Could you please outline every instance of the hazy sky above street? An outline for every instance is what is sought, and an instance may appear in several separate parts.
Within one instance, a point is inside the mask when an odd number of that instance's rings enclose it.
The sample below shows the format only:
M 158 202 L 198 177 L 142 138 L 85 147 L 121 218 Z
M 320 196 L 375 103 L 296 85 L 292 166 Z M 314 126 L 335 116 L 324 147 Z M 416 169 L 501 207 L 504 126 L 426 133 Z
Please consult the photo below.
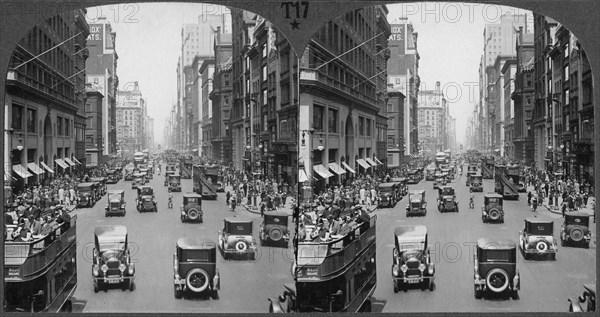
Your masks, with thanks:
M 467 119 L 478 97 L 478 70 L 480 58 L 483 51 L 483 31 L 486 23 L 499 23 L 501 12 L 511 12 L 517 14 L 531 13 L 521 9 L 493 5 L 448 3 L 411 3 L 407 4 L 389 5 L 388 22 L 393 23 L 398 17 L 407 17 L 418 34 L 418 51 L 420 55 L 419 74 L 421 81 L 421 89 L 434 89 L 436 81 L 440 81 L 443 90 L 450 105 L 450 113 L 457 118 L 457 142 L 463 143 Z M 118 62 L 119 89 L 128 89 L 130 83 L 137 81 L 148 106 L 148 114 L 155 119 L 155 143 L 164 143 L 163 130 L 164 124 L 172 105 L 176 102 L 177 95 L 176 74 L 177 60 L 181 53 L 181 28 L 184 23 L 197 23 L 199 15 L 203 13 L 216 13 L 219 7 L 211 4 L 157 3 L 144 3 L 142 4 L 123 4 L 89 8 L 87 15 L 88 23 L 93 23 L 97 17 L 104 16 L 111 24 L 116 34 L 116 50 L 119 57 Z

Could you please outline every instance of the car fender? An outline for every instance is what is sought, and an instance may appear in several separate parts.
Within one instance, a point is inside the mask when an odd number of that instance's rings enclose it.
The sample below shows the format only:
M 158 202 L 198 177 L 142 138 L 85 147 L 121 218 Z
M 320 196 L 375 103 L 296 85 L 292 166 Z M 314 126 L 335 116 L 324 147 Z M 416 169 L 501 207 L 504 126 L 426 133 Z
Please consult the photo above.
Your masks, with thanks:
M 269 312 L 272 313 L 285 313 L 285 311 L 282 306 L 282 303 L 278 300 L 280 299 L 276 298 L 270 297 L 272 298 L 268 298 L 268 299 L 270 303 L 269 308 Z
M 570 302 L 569 308 L 569 312 L 582 312 L 584 311 L 583 308 L 582 308 L 578 298 L 568 298 L 568 302 Z

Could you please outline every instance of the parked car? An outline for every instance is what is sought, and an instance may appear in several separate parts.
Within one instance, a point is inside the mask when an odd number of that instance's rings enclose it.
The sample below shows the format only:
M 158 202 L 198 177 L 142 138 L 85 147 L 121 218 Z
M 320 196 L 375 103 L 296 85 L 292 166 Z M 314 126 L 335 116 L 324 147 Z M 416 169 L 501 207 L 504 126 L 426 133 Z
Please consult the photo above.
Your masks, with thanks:
M 175 171 L 165 171 L 165 175 L 164 186 L 169 186 L 169 177 L 170 175 L 174 175 L 175 173 Z
M 528 259 L 535 255 L 549 255 L 552 260 L 556 260 L 556 254 L 558 249 L 556 243 L 556 241 L 553 236 L 553 229 L 554 221 L 552 220 L 535 217 L 529 217 L 525 219 L 525 228 L 520 233 L 519 237 L 520 247 L 524 253 L 524 258 Z
M 407 225 L 395 228 L 394 235 L 394 242 L 392 270 L 393 286 L 395 293 L 401 290 L 407 291 L 408 285 L 418 285 L 423 290 L 427 289 L 434 291 L 435 265 L 431 260 L 430 251 L 428 245 L 428 238 L 427 227 L 422 225 Z
M 426 208 L 427 204 L 425 200 L 425 190 L 417 190 L 415 191 L 410 191 L 408 199 L 409 200 L 408 204 L 406 208 L 406 216 L 420 215 L 425 216 L 427 212 Z
M 132 186 L 131 189 L 135 189 L 146 184 L 144 174 L 140 173 L 135 173 L 133 176 Z
M 152 186 L 142 186 L 137 188 L 137 192 L 136 205 L 138 211 L 141 212 L 152 211 L 157 212 L 157 204 L 155 200 L 155 197 Z
M 407 183 L 412 184 L 418 184 L 420 180 L 418 171 L 414 169 L 407 171 L 407 176 L 408 180 Z
M 77 185 L 78 197 L 78 202 L 77 207 L 90 207 L 90 208 L 94 206 L 96 202 L 96 193 L 97 183 L 93 182 L 87 182 L 85 183 L 80 183 Z
M 471 176 L 470 188 L 470 192 L 483 192 L 482 179 L 482 175 L 480 174 L 475 174 Z
M 216 245 L 214 241 L 206 239 L 199 239 L 187 238 L 179 238 L 176 243 L 176 250 L 173 256 L 174 278 L 174 297 L 178 299 L 182 298 L 188 292 L 199 294 L 206 294 L 210 296 L 214 299 L 218 299 L 218 292 L 220 289 L 220 276 L 219 271 L 216 266 L 217 258 Z
M 482 220 L 484 223 L 489 222 L 497 222 L 504 223 L 503 198 L 503 196 L 496 193 L 487 193 L 484 197 L 484 206 L 482 206 Z
M 433 185 L 433 189 L 437 189 L 441 187 L 446 185 L 446 179 L 443 173 L 436 173 L 435 178 Z
M 399 195 L 398 199 L 400 199 L 400 197 L 406 196 L 408 193 L 407 179 L 403 177 L 399 178 L 391 178 L 391 182 L 397 183 L 398 185 Z
M 106 183 L 109 184 L 117 184 L 121 178 L 119 173 L 116 170 L 112 169 L 108 169 L 106 172 L 107 176 L 107 180 Z
M 126 212 L 126 204 L 124 198 L 124 190 L 114 190 L 108 192 L 108 202 L 105 208 L 105 216 L 117 215 L 121 216 L 125 216 Z
M 569 298 L 568 301 L 570 302 L 569 307 L 569 312 L 595 312 L 596 308 L 596 298 L 595 300 L 596 292 L 596 285 L 594 282 L 589 284 L 584 284 L 583 286 L 585 290 L 582 295 L 576 298 Z M 585 307 L 583 306 L 585 303 Z
M 120 285 L 123 290 L 129 289 L 132 292 L 135 288 L 134 279 L 135 271 L 135 267 L 131 260 L 130 252 L 128 248 L 128 235 L 126 226 L 116 225 L 103 225 L 95 228 L 94 233 L 95 246 L 93 250 L 93 263 L 92 270 L 94 293 L 102 289 L 106 292 L 108 285 Z
M 256 247 L 253 240 L 253 223 L 251 219 L 247 219 L 236 217 L 229 217 L 224 219 L 224 226 L 223 230 L 219 230 L 218 233 L 219 249 L 220 247 L 224 259 L 231 258 L 249 258 L 253 261 L 255 259 Z
M 181 212 L 181 221 L 184 222 L 188 221 L 191 222 L 203 222 L 202 197 L 201 195 L 194 193 L 185 193 L 183 196 L 183 203 L 180 208 Z
M 261 246 L 267 244 L 281 244 L 287 247 L 288 245 L 290 234 L 289 236 L 288 221 L 289 215 L 285 213 L 277 212 L 271 213 L 265 213 L 263 218 L 263 222 L 261 225 L 259 230 L 260 234 Z
M 574 245 L 582 245 L 586 248 L 589 248 L 591 237 L 591 232 L 589 228 L 589 223 L 590 215 L 585 213 L 577 212 L 567 213 L 565 215 L 564 221 L 561 227 L 560 240 L 561 238 L 561 246 Z
M 438 197 L 437 201 L 438 205 L 438 209 L 440 212 L 453 211 L 459 212 L 458 202 L 456 201 L 456 197 L 454 189 L 452 186 L 445 186 L 438 188 Z
M 492 240 L 486 238 L 482 238 L 478 240 L 474 257 L 474 297 L 478 300 L 488 293 L 500 295 L 509 295 L 514 299 L 518 299 L 518 292 L 520 289 L 520 275 L 516 265 L 517 261 L 517 249 L 516 245 L 513 241 L 508 239 Z
M 169 190 L 172 192 L 181 192 L 181 176 L 178 174 L 170 174 L 168 177 L 169 186 Z
M 397 197 L 398 185 L 395 183 L 389 182 L 387 183 L 381 183 L 378 185 L 379 191 L 379 208 L 385 207 L 389 208 L 393 208 L 397 202 L 398 198 Z
M 107 192 L 107 187 L 106 183 L 107 179 L 104 177 L 96 177 L 90 179 L 91 182 L 95 182 L 98 184 L 97 189 L 98 195 L 100 196 L 104 196 Z

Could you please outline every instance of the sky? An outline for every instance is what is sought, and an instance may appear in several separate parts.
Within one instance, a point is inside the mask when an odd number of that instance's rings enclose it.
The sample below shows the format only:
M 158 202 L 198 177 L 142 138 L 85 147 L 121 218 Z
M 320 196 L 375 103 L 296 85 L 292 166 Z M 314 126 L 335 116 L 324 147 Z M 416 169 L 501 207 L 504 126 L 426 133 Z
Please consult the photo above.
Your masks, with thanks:
M 502 12 L 511 12 L 515 14 L 531 13 L 521 9 L 493 5 L 450 3 L 414 3 L 389 5 L 388 22 L 393 23 L 396 18 L 405 17 L 412 23 L 418 35 L 418 51 L 420 56 L 419 73 L 421 80 L 421 90 L 434 89 L 436 81 L 440 81 L 443 92 L 450 105 L 450 113 L 457 118 L 457 143 L 464 143 L 465 132 L 467 119 L 478 99 L 478 72 L 480 57 L 483 51 L 483 31 L 486 23 L 498 23 Z M 164 124 L 172 105 L 176 103 L 177 93 L 176 68 L 181 49 L 181 28 L 184 23 L 197 23 L 200 13 L 218 13 L 219 7 L 211 4 L 159 3 L 134 3 L 88 8 L 87 17 L 88 23 L 93 23 L 97 17 L 104 16 L 111 24 L 116 34 L 116 50 L 119 57 L 117 71 L 119 78 L 119 89 L 128 89 L 133 81 L 138 81 L 140 89 L 148 107 L 148 114 L 155 119 L 154 135 L 155 143 L 163 143 L 163 132 Z

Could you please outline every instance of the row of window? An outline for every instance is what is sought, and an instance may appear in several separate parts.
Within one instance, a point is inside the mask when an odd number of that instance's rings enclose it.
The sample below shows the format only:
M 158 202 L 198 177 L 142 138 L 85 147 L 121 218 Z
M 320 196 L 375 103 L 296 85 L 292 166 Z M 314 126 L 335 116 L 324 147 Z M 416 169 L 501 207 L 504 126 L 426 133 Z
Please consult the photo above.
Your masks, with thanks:
M 25 118 L 24 113 L 24 107 L 19 105 L 13 104 L 12 107 L 12 123 L 11 127 L 15 130 L 20 131 L 24 131 L 24 120 L 26 125 L 26 131 L 32 133 L 37 133 L 42 129 L 41 122 L 39 128 L 37 124 L 37 110 L 33 108 L 27 108 L 27 114 Z M 56 124 L 57 132 L 56 130 L 58 136 L 70 136 L 72 128 L 72 120 L 58 116 Z

